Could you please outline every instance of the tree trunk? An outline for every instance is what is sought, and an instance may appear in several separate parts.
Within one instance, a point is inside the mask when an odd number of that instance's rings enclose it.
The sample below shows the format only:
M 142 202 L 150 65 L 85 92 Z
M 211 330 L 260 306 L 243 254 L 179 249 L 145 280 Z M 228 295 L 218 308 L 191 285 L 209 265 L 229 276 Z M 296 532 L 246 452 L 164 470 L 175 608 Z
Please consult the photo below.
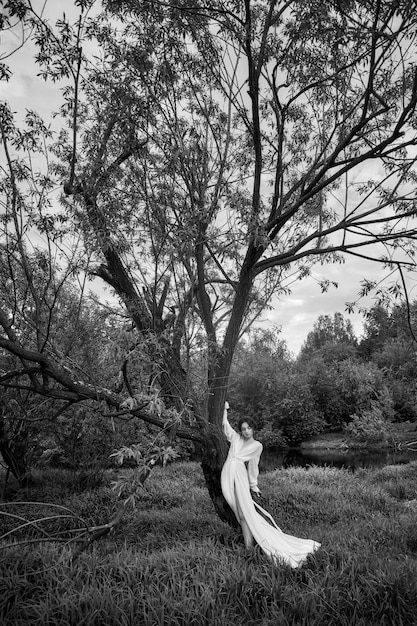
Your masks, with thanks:
M 30 482 L 30 477 L 25 457 L 26 447 L 24 435 L 19 436 L 20 441 L 12 442 L 10 441 L 7 436 L 5 427 L 4 418 L 0 416 L 0 452 L 7 467 L 18 482 L 21 487 L 27 486 Z
M 227 445 L 223 438 L 212 435 L 207 437 L 207 442 L 203 449 L 202 459 L 201 464 L 207 488 L 215 509 L 221 520 L 225 522 L 234 528 L 240 527 L 232 510 L 224 498 L 222 492 L 220 478 L 223 464 L 227 455 Z

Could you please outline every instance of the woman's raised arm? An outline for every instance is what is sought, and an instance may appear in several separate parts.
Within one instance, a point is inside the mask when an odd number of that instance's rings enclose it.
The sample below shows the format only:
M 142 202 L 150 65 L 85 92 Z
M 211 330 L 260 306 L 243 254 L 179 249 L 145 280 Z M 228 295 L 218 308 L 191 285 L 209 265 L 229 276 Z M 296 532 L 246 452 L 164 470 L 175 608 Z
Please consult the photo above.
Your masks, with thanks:
M 224 407 L 223 418 L 223 431 L 228 441 L 230 442 L 237 433 L 236 432 L 231 426 L 228 420 L 228 414 L 229 404 L 226 400 Z

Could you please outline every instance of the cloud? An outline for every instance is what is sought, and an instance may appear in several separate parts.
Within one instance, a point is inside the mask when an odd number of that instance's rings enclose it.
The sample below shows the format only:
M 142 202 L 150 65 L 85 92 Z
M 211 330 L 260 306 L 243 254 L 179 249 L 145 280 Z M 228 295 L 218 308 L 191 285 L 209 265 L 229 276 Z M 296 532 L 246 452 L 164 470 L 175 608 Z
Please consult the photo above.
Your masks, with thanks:
M 363 260 L 349 257 L 344 264 L 337 264 L 320 267 L 320 273 L 317 268 L 313 271 L 312 276 L 295 283 L 292 287 L 290 295 L 273 301 L 274 310 L 262 318 L 262 325 L 271 324 L 281 327 L 281 338 L 286 340 L 289 350 L 296 355 L 320 315 L 328 315 L 332 316 L 337 312 L 342 313 L 346 319 L 351 322 L 358 340 L 363 333 L 364 317 L 360 312 L 348 313 L 346 309 L 346 303 L 358 301 L 361 282 L 364 278 L 381 281 L 387 273 L 376 263 L 367 262 Z M 338 288 L 330 286 L 327 292 L 323 293 L 317 280 L 327 278 L 331 281 L 338 283 Z M 370 308 L 374 302 L 371 295 L 360 299 L 358 303 L 361 307 Z
M 5 63 L 10 65 L 13 73 L 9 81 L 0 81 L 0 99 L 8 101 L 13 112 L 17 113 L 19 118 L 25 115 L 27 109 L 34 110 L 47 120 L 51 115 L 52 111 L 59 106 L 60 98 L 60 86 L 49 81 L 45 81 L 38 76 L 39 68 L 34 61 L 35 50 L 32 42 L 27 41 L 21 49 L 17 48 L 18 43 L 12 33 L 6 32 L 2 39 L 3 57 L 9 54 L 9 58 L 5 59 Z

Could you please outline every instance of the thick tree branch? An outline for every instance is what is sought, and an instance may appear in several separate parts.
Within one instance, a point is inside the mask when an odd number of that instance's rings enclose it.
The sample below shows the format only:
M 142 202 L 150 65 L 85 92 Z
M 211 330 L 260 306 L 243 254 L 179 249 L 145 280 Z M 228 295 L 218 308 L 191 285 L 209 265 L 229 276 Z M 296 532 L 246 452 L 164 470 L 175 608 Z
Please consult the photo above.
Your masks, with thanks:
M 61 386 L 59 388 L 39 385 L 31 386 L 18 386 L 43 396 L 73 402 L 80 402 L 84 400 L 104 401 L 117 410 L 121 407 L 123 400 L 109 390 L 104 388 L 73 380 L 70 374 L 57 366 L 43 354 L 36 351 L 26 349 L 9 340 L 0 337 L 0 347 L 26 361 L 37 363 L 42 373 Z M 146 422 L 165 429 L 165 418 L 132 408 L 129 412 Z M 197 430 L 180 427 L 176 433 L 178 437 L 195 441 L 202 441 L 202 436 Z M 16 370 L 16 377 L 22 376 L 22 370 Z M 11 378 L 6 374 L 7 380 Z

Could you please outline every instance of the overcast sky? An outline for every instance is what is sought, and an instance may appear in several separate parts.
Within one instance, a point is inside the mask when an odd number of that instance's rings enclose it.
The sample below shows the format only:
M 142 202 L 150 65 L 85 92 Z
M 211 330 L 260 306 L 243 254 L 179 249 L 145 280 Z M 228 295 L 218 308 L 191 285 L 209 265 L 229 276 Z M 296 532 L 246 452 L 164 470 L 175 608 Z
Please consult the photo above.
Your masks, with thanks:
M 262 318 L 282 328 L 281 337 L 286 341 L 291 352 L 297 353 L 310 330 L 320 315 L 332 315 L 336 312 L 341 312 L 351 321 L 358 337 L 362 334 L 363 320 L 361 314 L 348 314 L 345 310 L 345 303 L 357 300 L 360 283 L 363 278 L 374 279 L 382 278 L 383 272 L 376 263 L 367 263 L 362 260 L 348 257 L 343 265 L 319 266 L 313 276 L 293 285 L 291 294 L 274 303 L 274 311 L 267 311 Z M 36 68 L 33 63 L 34 47 L 30 41 L 8 60 L 13 67 L 14 74 L 9 83 L 0 82 L 0 100 L 8 100 L 14 111 L 22 112 L 26 109 L 37 110 L 44 119 L 51 119 L 51 112 L 59 107 L 59 86 L 43 81 L 36 76 Z M 2 58 L 13 50 L 19 42 L 18 37 L 9 32 L 1 36 L 0 47 Z M 73 3 L 68 0 L 49 0 L 47 7 L 48 11 L 53 11 L 54 18 L 61 15 L 63 10 L 68 13 Z M 327 293 L 322 293 L 317 280 L 327 278 L 338 283 L 338 289 L 331 287 Z M 44 0 L 34 0 L 33 5 L 40 7 L 45 4 Z M 371 305 L 372 301 L 362 301 L 362 305 Z M 417 297 L 417 291 L 411 292 L 412 299 Z

